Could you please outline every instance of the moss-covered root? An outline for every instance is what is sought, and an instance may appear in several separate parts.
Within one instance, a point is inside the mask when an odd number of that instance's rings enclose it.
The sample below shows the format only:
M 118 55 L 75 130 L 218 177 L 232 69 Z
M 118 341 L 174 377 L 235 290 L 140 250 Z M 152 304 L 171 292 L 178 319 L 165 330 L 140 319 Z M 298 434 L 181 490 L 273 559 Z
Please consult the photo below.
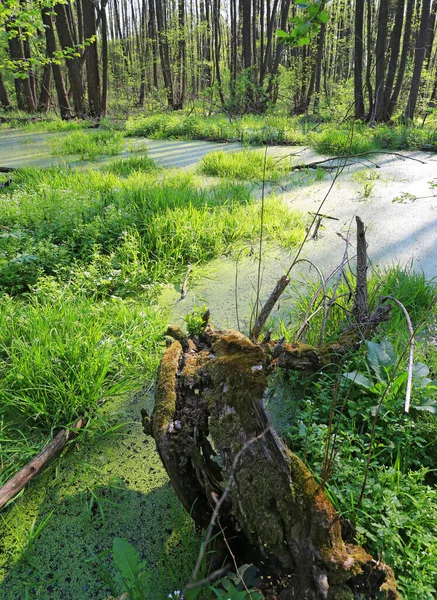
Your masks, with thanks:
M 236 331 L 218 331 L 206 330 L 195 343 L 190 339 L 185 353 L 179 342 L 174 342 L 166 351 L 159 371 L 153 420 L 153 432 L 161 457 L 177 492 L 188 511 L 196 499 L 193 517 L 203 526 L 211 511 L 210 503 L 211 493 L 221 494 L 224 484 L 233 475 L 227 503 L 221 514 L 230 538 L 237 535 L 266 561 L 280 562 L 285 573 L 293 573 L 293 595 L 282 595 L 281 599 L 294 598 L 313 600 L 352 600 L 354 591 L 369 597 L 379 592 L 388 600 L 398 600 L 395 580 L 389 568 L 374 561 L 362 548 L 344 543 L 338 517 L 332 505 L 303 462 L 283 445 L 272 426 L 263 404 L 271 358 L 271 354 Z M 233 467 L 235 457 L 244 446 L 237 465 Z M 256 443 L 246 444 L 258 436 Z

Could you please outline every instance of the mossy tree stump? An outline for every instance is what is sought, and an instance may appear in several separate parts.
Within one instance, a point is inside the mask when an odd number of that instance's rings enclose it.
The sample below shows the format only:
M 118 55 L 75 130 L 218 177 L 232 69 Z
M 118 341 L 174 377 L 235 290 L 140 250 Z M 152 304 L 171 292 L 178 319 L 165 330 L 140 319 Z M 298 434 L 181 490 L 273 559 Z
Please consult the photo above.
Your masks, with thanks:
M 145 419 L 146 430 L 152 433 L 162 460 L 180 500 L 200 526 L 207 527 L 214 507 L 214 500 L 222 494 L 232 473 L 228 496 L 220 512 L 220 523 L 230 544 L 239 541 L 263 562 L 278 565 L 290 582 L 278 597 L 285 600 L 351 600 L 356 597 L 398 599 L 394 577 L 389 567 L 372 559 L 362 548 L 343 542 L 338 515 L 323 491 L 302 461 L 284 446 L 274 429 L 264 407 L 264 395 L 267 388 L 267 376 L 274 363 L 279 364 L 271 345 L 255 344 L 239 332 L 206 330 L 196 340 L 183 337 L 168 347 L 162 359 L 157 380 L 155 407 L 152 419 Z M 288 348 L 302 360 L 302 354 L 309 353 L 311 359 L 332 360 L 325 348 L 321 356 L 314 348 L 304 347 L 300 350 Z M 235 456 L 247 445 L 237 464 L 233 466 Z M 246 444 L 258 436 L 262 436 L 251 445 Z

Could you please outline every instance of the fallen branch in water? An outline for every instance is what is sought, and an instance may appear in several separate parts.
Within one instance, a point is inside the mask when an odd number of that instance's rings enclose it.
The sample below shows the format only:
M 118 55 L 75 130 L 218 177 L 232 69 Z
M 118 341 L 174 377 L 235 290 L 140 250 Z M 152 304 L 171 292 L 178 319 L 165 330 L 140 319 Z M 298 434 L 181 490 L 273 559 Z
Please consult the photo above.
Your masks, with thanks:
M 395 152 L 380 150 L 368 151 L 360 153 L 348 155 L 341 155 L 320 160 L 309 163 L 295 165 L 290 167 L 291 171 L 320 168 L 328 170 L 333 170 L 338 168 L 338 165 L 327 165 L 324 163 L 327 163 L 338 160 L 350 160 L 364 156 L 371 155 L 385 154 L 394 156 L 400 159 L 407 159 L 412 160 L 421 164 L 426 164 L 426 162 L 414 157 L 409 156 L 396 152 Z M 345 166 L 351 166 L 355 162 L 345 163 Z M 379 164 L 374 167 L 380 168 Z
M 8 173 L 13 172 L 18 170 L 18 168 L 12 167 L 4 167 L 0 166 L 0 173 Z
M 88 419 L 84 418 L 77 421 L 73 427 L 60 431 L 50 443 L 36 456 L 26 465 L 0 488 L 0 509 L 13 498 L 54 458 L 61 452 L 66 445 L 68 441 L 77 435 L 78 431 L 86 425 Z
M 184 279 L 183 282 L 181 290 L 181 295 L 179 300 L 183 300 L 186 297 L 187 293 L 187 287 L 188 279 L 193 267 L 192 265 L 189 265 Z

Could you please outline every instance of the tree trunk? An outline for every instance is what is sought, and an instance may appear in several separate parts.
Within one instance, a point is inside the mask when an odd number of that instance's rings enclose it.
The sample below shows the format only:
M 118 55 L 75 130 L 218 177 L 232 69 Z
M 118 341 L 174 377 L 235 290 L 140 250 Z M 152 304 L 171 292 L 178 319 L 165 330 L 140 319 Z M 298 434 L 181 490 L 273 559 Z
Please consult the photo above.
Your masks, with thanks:
M 422 7 L 419 34 L 415 50 L 414 67 L 409 97 L 405 113 L 406 118 L 413 119 L 419 94 L 423 64 L 425 59 L 428 30 L 428 23 L 430 15 L 430 0 L 422 0 Z
M 355 119 L 362 119 L 364 116 L 364 95 L 362 70 L 363 66 L 363 40 L 364 18 L 364 0 L 356 0 L 355 15 L 355 29 L 354 52 L 354 93 L 355 115 Z
M 0 105 L 4 108 L 11 108 L 12 106 L 9 97 L 3 78 L 2 72 L 0 70 Z
M 38 101 L 38 111 L 47 112 L 49 108 L 50 104 L 50 95 L 51 73 L 51 66 L 49 63 L 44 65 L 42 78 L 41 82 L 40 93 Z
M 69 75 L 76 116 L 81 117 L 85 116 L 85 93 L 82 76 L 82 71 L 80 58 L 76 57 L 66 58 L 66 63 Z M 62 4 L 55 5 L 56 19 L 56 26 L 62 50 L 66 50 L 75 46 L 72 33 L 70 29 L 67 10 L 67 6 Z
M 102 0 L 100 12 L 101 20 L 102 57 L 102 84 L 101 107 L 101 113 L 104 117 L 106 113 L 107 107 L 107 98 L 109 82 L 108 73 L 109 68 L 108 53 L 108 28 L 106 10 L 107 0 Z
M 384 93 L 384 120 L 388 121 L 391 117 L 389 110 L 390 101 L 392 94 L 398 60 L 399 56 L 401 36 L 403 24 L 405 4 L 405 0 L 397 0 L 395 19 L 390 40 L 390 58 L 388 67 Z
M 60 113 L 63 120 L 71 118 L 71 109 L 66 89 L 62 72 L 59 64 L 52 62 L 52 70 L 57 94 Z M 53 27 L 53 23 L 51 11 L 43 10 L 41 14 L 45 32 L 47 53 L 50 58 L 54 57 L 57 47 Z
M 372 559 L 362 548 L 345 543 L 342 538 L 339 518 L 327 496 L 302 461 L 282 444 L 265 410 L 263 398 L 267 387 L 267 376 L 272 366 L 271 346 L 255 344 L 239 332 L 206 330 L 199 338 L 176 341 L 168 348 L 161 362 L 156 388 L 155 409 L 151 420 L 143 414 L 145 430 L 152 433 L 162 460 L 180 500 L 198 524 L 204 527 L 208 524 L 212 511 L 211 498 L 218 497 L 227 489 L 227 496 L 219 516 L 220 524 L 234 553 L 241 559 L 245 551 L 251 550 L 251 559 L 279 567 L 285 583 L 280 598 L 296 598 L 310 600 L 334 599 L 351 600 L 358 589 L 368 597 L 375 595 L 392 600 L 399 599 L 393 574 L 389 567 Z
M 410 44 L 412 24 L 415 0 L 407 0 L 407 5 L 405 17 L 405 23 L 400 62 L 396 81 L 391 98 L 386 111 L 387 118 L 391 118 L 395 109 L 401 89 L 404 77 Z
M 82 6 L 84 22 L 84 35 L 86 40 L 94 39 L 86 48 L 86 65 L 87 85 L 89 109 L 90 116 L 100 118 L 102 111 L 101 102 L 100 78 L 97 45 L 96 14 L 94 3 L 90 0 L 82 0 Z
M 164 22 L 163 9 L 162 0 L 155 0 L 156 4 L 155 5 L 156 11 L 157 27 L 162 71 L 167 94 L 168 104 L 170 108 L 174 108 L 174 98 L 172 77 L 170 65 L 170 59 L 167 34 Z
M 378 22 L 376 46 L 375 50 L 376 60 L 375 71 L 376 75 L 375 82 L 375 101 L 371 120 L 380 121 L 383 119 L 384 113 L 384 84 L 386 59 L 385 59 L 388 24 L 389 0 L 381 0 L 378 15 Z

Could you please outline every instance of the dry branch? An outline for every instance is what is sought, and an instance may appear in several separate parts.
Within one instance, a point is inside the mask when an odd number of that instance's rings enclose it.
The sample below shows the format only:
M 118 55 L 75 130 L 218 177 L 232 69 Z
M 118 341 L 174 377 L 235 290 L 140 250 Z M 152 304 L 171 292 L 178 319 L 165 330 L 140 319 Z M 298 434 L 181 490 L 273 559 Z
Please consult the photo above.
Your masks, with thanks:
M 36 456 L 26 465 L 0 488 L 0 509 L 15 496 L 54 458 L 61 452 L 66 445 L 77 433 L 81 429 L 86 425 L 88 419 L 81 419 L 71 428 L 60 431 L 50 443 Z
M 412 160 L 421 164 L 426 164 L 426 162 L 414 157 L 404 155 L 400 153 L 381 150 L 377 151 L 368 151 L 360 153 L 347 155 L 341 155 L 324 159 L 318 161 L 314 161 L 310 163 L 294 165 L 290 167 L 291 171 L 320 168 L 328 170 L 334 170 L 339 167 L 336 165 L 325 165 L 327 163 L 339 160 L 350 160 L 368 155 L 382 154 L 395 156 L 396 158 Z M 353 163 L 345 164 L 345 166 L 351 166 Z M 380 166 L 374 165 L 378 168 Z
M 181 290 L 181 295 L 180 300 L 182 300 L 186 297 L 187 293 L 187 285 L 189 276 L 191 271 L 193 267 L 192 265 L 189 265 L 185 276 L 183 282 Z
M 277 283 L 275 287 L 261 311 L 255 323 L 251 335 L 252 340 L 257 340 L 267 319 L 269 316 L 279 298 L 283 292 L 286 288 L 290 281 L 286 275 L 283 275 Z

